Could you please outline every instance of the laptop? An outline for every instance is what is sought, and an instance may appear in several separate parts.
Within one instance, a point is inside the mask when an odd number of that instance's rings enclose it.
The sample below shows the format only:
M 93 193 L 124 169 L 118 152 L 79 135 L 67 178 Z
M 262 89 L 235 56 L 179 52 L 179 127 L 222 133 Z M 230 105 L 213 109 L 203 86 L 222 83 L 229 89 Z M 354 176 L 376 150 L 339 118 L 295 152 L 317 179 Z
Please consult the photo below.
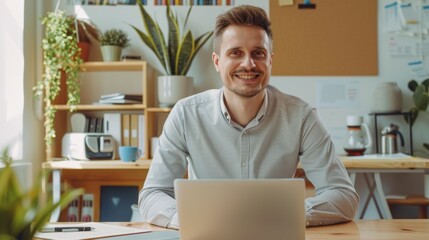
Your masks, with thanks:
M 177 179 L 174 183 L 180 229 L 180 240 L 287 240 L 305 240 L 305 208 L 304 204 L 305 194 L 305 184 L 303 179 L 270 179 L 248 180 L 195 180 Z

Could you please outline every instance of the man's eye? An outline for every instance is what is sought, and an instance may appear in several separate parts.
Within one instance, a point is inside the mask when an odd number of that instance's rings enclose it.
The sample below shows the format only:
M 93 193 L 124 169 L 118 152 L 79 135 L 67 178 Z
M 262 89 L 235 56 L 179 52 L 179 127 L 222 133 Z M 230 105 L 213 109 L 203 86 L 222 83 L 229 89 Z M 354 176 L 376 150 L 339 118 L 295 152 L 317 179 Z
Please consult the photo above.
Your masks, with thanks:
M 241 52 L 237 50 L 235 51 L 231 51 L 230 54 L 232 56 L 240 56 L 241 54 Z
M 261 51 L 255 51 L 253 54 L 254 56 L 260 58 L 264 58 L 265 56 L 265 52 Z

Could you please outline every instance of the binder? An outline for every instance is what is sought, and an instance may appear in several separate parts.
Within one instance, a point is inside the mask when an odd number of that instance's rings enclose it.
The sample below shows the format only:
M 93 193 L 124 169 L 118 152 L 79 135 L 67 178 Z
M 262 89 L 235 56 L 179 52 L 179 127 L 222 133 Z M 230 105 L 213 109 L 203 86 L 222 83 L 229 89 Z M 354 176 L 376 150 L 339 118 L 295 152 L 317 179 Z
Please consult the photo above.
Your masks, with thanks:
M 130 114 L 122 114 L 122 145 L 126 146 L 130 146 Z
M 82 197 L 82 207 L 81 222 L 93 222 L 94 220 L 94 211 L 93 207 L 94 195 L 92 194 L 83 194 Z
M 119 113 L 105 113 L 104 116 L 103 127 L 104 131 L 103 131 L 105 134 L 109 134 L 114 138 L 115 142 L 115 159 L 119 159 L 119 154 L 118 149 L 122 144 L 122 131 L 121 118 L 121 114 Z
M 142 152 L 142 156 L 146 155 L 145 154 L 145 123 L 144 114 L 138 114 L 138 147 L 140 148 Z
M 130 146 L 134 146 L 138 147 L 138 114 L 130 114 Z

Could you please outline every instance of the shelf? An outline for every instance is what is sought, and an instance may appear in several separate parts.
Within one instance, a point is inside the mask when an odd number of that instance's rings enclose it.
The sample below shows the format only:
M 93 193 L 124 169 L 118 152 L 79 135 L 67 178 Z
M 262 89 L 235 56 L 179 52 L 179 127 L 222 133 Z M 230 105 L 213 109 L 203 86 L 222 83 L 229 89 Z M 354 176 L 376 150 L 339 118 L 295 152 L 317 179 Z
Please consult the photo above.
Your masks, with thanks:
M 148 109 L 147 107 L 147 112 L 152 112 L 156 113 L 158 112 L 163 113 L 167 113 L 171 112 L 171 108 L 165 108 L 153 107 L 149 107 Z
M 120 61 L 116 62 L 86 62 L 82 64 L 81 69 L 85 72 L 90 72 L 88 71 L 94 72 L 101 71 L 99 72 L 112 71 L 141 71 L 145 69 L 146 67 L 146 62 L 144 61 Z
M 134 162 L 125 162 L 118 160 L 104 160 L 82 161 L 75 161 L 63 160 L 61 161 L 52 161 L 44 162 L 42 166 L 46 169 L 99 169 L 97 170 L 106 169 L 149 169 L 152 160 L 138 160 Z
M 99 104 L 101 105 L 93 104 L 89 104 L 85 105 L 77 105 L 76 108 L 77 111 L 88 110 L 96 111 L 113 110 L 142 110 L 146 107 L 142 104 L 136 104 L 112 105 L 107 105 Z M 54 108 L 58 110 L 70 110 L 71 108 L 70 106 L 66 105 L 54 105 Z

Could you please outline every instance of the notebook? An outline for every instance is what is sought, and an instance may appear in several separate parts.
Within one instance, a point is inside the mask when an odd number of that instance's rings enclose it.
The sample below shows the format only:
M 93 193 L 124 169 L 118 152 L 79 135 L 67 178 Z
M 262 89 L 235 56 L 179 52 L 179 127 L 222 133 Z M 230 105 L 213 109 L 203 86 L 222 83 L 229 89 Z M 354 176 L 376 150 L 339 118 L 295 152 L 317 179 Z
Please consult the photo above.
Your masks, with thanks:
M 179 220 L 181 240 L 262 240 L 305 240 L 305 208 L 304 204 L 305 194 L 305 185 L 303 179 L 226 180 L 196 180 L 176 179 L 175 184 L 175 195 Z

